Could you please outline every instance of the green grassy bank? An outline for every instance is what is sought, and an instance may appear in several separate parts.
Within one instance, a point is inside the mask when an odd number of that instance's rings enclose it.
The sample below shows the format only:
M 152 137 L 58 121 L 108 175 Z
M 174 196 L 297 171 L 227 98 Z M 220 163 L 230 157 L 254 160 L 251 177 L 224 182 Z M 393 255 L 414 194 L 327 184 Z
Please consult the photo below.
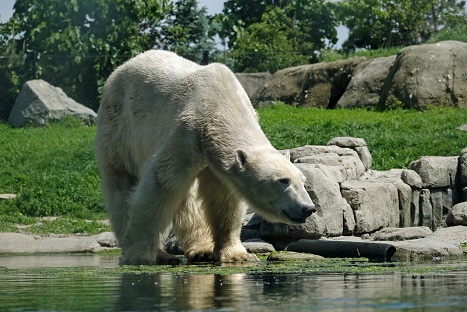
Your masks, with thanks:
M 18 195 L 15 200 L 0 201 L 0 231 L 23 231 L 35 233 L 98 233 L 109 228 L 96 221 L 106 217 L 99 185 L 99 179 L 94 158 L 93 142 L 95 133 L 95 127 L 85 126 L 74 120 L 68 119 L 64 121 L 40 128 L 11 129 L 7 124 L 0 124 L 0 193 L 13 193 Z M 467 111 L 453 108 L 432 109 L 422 112 L 410 110 L 401 110 L 378 112 L 361 109 L 345 110 L 328 110 L 293 108 L 280 104 L 273 107 L 259 109 L 260 122 L 264 131 L 276 148 L 283 149 L 307 145 L 325 145 L 332 137 L 347 136 L 365 138 L 373 158 L 373 169 L 384 170 L 395 168 L 406 168 L 410 162 L 422 156 L 457 156 L 462 148 L 467 147 L 467 133 L 456 129 L 463 124 L 467 124 Z M 63 216 L 57 221 L 38 219 L 47 216 Z M 30 227 L 20 229 L 15 228 L 18 222 Z

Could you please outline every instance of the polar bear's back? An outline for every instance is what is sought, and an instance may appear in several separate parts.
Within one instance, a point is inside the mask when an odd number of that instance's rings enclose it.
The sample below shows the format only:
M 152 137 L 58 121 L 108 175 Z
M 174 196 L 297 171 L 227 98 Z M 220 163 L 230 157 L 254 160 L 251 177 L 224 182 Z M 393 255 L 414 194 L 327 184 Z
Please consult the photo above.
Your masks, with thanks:
M 172 52 L 152 50 L 141 54 L 123 64 L 113 72 L 106 82 L 97 121 L 98 131 L 96 138 L 97 154 L 102 155 L 102 159 L 112 159 L 118 167 L 123 167 L 137 175 L 148 158 L 164 144 L 172 140 L 171 135 L 180 127 L 193 129 L 198 133 L 210 132 L 212 136 L 225 136 L 224 141 L 229 142 L 241 139 L 255 139 L 255 143 L 268 144 L 259 126 L 255 112 L 245 92 L 233 73 L 225 65 L 214 63 L 207 66 L 202 66 L 178 56 Z M 248 132 L 248 136 L 238 136 L 233 129 L 241 129 Z
M 171 80 L 181 79 L 185 76 L 203 67 L 178 55 L 172 52 L 161 50 L 149 50 L 126 62 L 122 67 L 124 69 L 131 69 L 131 71 L 137 74 L 150 76 L 161 75 L 161 79 L 165 76 Z

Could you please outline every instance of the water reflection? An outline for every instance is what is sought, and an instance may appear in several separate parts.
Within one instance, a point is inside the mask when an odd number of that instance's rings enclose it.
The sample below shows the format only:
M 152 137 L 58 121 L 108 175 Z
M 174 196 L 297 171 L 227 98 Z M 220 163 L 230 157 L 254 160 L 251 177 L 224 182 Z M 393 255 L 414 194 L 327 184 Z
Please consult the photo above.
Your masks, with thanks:
M 467 272 L 421 275 L 413 275 L 396 272 L 389 274 L 380 275 L 360 274 L 273 274 L 193 275 L 181 275 L 177 276 L 160 274 L 152 275 L 139 275 L 129 274 L 123 276 L 118 300 L 114 302 L 114 310 L 165 310 L 178 311 L 211 310 L 234 311 L 240 310 L 255 311 L 264 311 L 265 307 L 271 311 L 297 310 L 372 311 L 384 309 L 421 309 L 438 307 L 460 309 L 467 306 Z
M 420 274 L 403 273 L 403 269 L 395 272 L 380 274 L 338 273 L 268 273 L 223 275 L 211 274 L 199 275 L 186 273 L 156 274 L 121 274 L 113 270 L 99 271 L 103 267 L 117 268 L 118 256 L 60 256 L 0 257 L 0 266 L 11 268 L 26 268 L 26 270 L 8 271 L 0 271 L 0 311 L 183 311 L 390 311 L 406 310 L 417 311 L 435 310 L 440 311 L 463 311 L 467 305 L 467 267 L 465 261 L 454 271 Z M 68 267 L 95 266 L 97 268 L 89 270 L 72 269 L 73 274 L 68 274 Z M 57 269 L 42 270 L 41 267 L 53 267 Z
M 235 309 L 240 308 L 240 304 L 246 297 L 246 290 L 244 281 L 245 275 L 241 274 L 225 275 L 181 275 L 177 276 L 161 274 L 147 275 L 123 274 L 119 299 L 116 303 L 116 308 L 122 310 L 146 310 L 149 306 L 160 309 L 179 310 L 188 310 Z

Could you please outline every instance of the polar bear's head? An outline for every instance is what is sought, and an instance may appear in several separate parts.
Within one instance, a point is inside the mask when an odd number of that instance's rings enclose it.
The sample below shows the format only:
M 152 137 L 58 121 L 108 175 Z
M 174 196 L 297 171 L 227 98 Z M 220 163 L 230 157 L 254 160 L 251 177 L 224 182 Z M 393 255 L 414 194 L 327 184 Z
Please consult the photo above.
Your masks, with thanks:
M 246 199 L 260 215 L 272 222 L 280 222 L 292 224 L 297 224 L 304 223 L 311 214 L 316 211 L 315 206 L 309 196 L 304 186 L 305 180 L 303 173 L 292 164 L 289 159 L 273 149 L 269 148 L 266 149 L 236 150 L 235 155 L 235 161 L 231 168 L 232 177 L 234 183 Z

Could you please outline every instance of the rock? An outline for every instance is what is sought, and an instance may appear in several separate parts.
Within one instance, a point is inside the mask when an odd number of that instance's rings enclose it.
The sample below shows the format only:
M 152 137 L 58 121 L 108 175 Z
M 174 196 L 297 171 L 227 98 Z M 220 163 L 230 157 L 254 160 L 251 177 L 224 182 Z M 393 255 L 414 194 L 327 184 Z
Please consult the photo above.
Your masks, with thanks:
M 299 94 L 306 77 L 308 69 L 313 65 L 303 65 L 301 66 L 286 68 L 275 72 L 266 82 L 263 88 L 259 89 L 257 94 L 254 98 L 253 104 L 255 107 L 259 107 L 267 105 L 270 105 L 271 102 L 280 101 L 290 104 L 294 104 Z
M 416 189 L 421 189 L 422 187 L 422 181 L 420 177 L 416 171 L 412 170 L 403 170 L 401 173 L 401 178 L 404 183 L 408 184 L 411 188 Z
M 296 164 L 299 169 L 304 173 L 307 178 L 305 185 L 306 189 L 316 206 L 317 212 L 310 216 L 304 224 L 300 225 L 289 225 L 281 223 L 272 223 L 265 221 L 261 224 L 260 233 L 261 237 L 269 241 L 290 242 L 302 238 L 317 238 L 323 236 L 337 236 L 342 234 L 343 228 L 343 211 L 348 205 L 341 195 L 339 189 L 339 185 L 332 174 L 324 167 L 320 167 L 304 164 Z
M 372 157 L 370 152 L 364 139 L 360 138 L 346 137 L 337 137 L 330 140 L 326 145 L 334 145 L 345 148 L 350 148 L 356 151 L 358 155 L 364 166 L 365 170 L 371 169 L 372 161 Z
M 419 159 L 410 163 L 408 168 L 417 172 L 421 179 L 423 188 L 436 188 L 449 187 L 455 184 L 458 168 L 458 157 L 453 157 L 432 156 L 428 157 L 422 157 Z
M 300 253 L 288 251 L 286 252 L 274 252 L 269 255 L 267 259 L 269 261 L 322 261 L 326 260 L 326 258 L 321 256 L 307 253 Z
M 392 184 L 388 183 L 368 181 L 346 181 L 341 184 L 341 191 L 342 195 L 350 205 L 354 212 L 356 225 L 355 232 L 357 234 L 369 233 L 384 227 L 397 227 L 399 224 L 399 203 L 397 190 Z
M 366 141 L 362 138 L 346 137 L 336 137 L 332 139 L 325 145 L 335 145 L 341 147 L 346 147 L 350 148 L 361 147 L 367 146 L 367 145 Z
M 467 227 L 458 225 L 459 226 L 455 226 L 437 229 L 433 234 L 432 236 L 434 237 L 438 237 L 444 239 L 449 239 L 458 242 L 459 244 L 463 244 L 467 243 Z
M 7 200 L 14 199 L 18 196 L 15 194 L 0 194 L 0 200 Z
M 346 89 L 351 79 L 354 68 L 365 59 L 358 56 L 358 58 L 353 58 L 331 62 L 325 62 L 311 65 L 308 69 L 305 79 L 300 91 L 297 101 L 299 106 L 306 107 L 331 108 L 335 108 L 338 101 Z
M 440 237 L 436 237 L 431 235 L 424 238 L 404 241 L 390 241 L 396 248 L 396 252 L 392 259 L 395 261 L 416 261 L 439 260 L 443 260 L 462 257 L 463 253 L 461 246 L 458 241 Z
M 369 170 L 371 168 L 372 164 L 372 156 L 368 148 L 369 147 L 363 146 L 361 147 L 356 147 L 354 148 L 357 153 L 359 156 L 361 161 L 364 166 L 365 170 Z
M 295 163 L 313 164 L 317 165 L 320 164 L 330 168 L 331 171 L 339 183 L 343 181 L 357 179 L 364 174 L 366 168 L 355 150 L 348 148 L 342 148 L 335 145 L 323 146 L 316 146 L 309 145 L 296 148 L 290 150 L 291 160 Z
M 399 226 L 403 227 L 407 227 L 411 226 L 412 220 L 411 212 L 412 194 L 412 190 L 410 186 L 403 182 L 401 178 L 402 170 L 391 170 L 387 171 L 373 171 L 367 172 L 365 176 L 362 178 L 368 181 L 372 181 L 389 183 L 393 184 L 396 188 L 398 192 L 399 206 L 400 215 L 399 222 Z
M 420 209 L 421 211 L 420 200 L 420 190 L 414 189 L 412 191 L 412 196 L 410 208 L 411 212 L 411 226 L 421 226 L 422 224 L 421 214 Z
M 255 100 L 255 94 L 264 87 L 265 83 L 273 76 L 269 73 L 236 73 L 235 75 L 242 86 L 251 100 L 253 101 Z
M 78 118 L 87 124 L 91 124 L 95 123 L 97 115 L 94 111 L 76 102 L 70 98 L 59 88 L 53 86 L 42 80 L 38 79 L 29 81 L 24 84 L 19 95 L 16 100 L 11 112 L 8 122 L 12 127 L 17 128 L 30 124 L 41 126 L 46 124 L 50 121 L 59 120 L 65 116 L 72 116 Z
M 389 228 L 384 228 L 378 231 L 371 235 L 371 238 L 375 241 L 403 241 L 407 240 L 423 238 L 433 233 L 430 228 L 426 227 L 415 227 L 397 228 L 387 227 Z
M 53 237 L 47 237 L 35 239 L 34 237 L 25 234 L 13 233 L 0 233 L 0 254 L 23 254 L 46 253 L 78 253 L 95 252 L 101 250 L 102 246 L 97 241 L 96 237 L 90 236 L 92 237 L 65 237 L 61 238 Z
M 378 106 L 382 108 L 389 108 L 395 104 L 400 103 L 405 107 L 410 108 L 422 109 L 431 106 L 446 106 L 467 107 L 467 43 L 455 41 L 444 41 L 438 43 L 411 46 L 401 49 L 383 85 Z
M 336 108 L 374 107 L 378 104 L 382 87 L 391 67 L 396 59 L 395 55 L 392 56 L 375 58 L 363 61 L 356 66 L 354 70 L 350 81 L 344 93 L 337 103 Z
M 467 202 L 464 202 L 454 205 L 447 215 L 446 220 L 447 225 L 449 226 L 453 226 L 460 225 L 467 226 Z
M 113 232 L 104 232 L 94 236 L 97 242 L 103 247 L 117 247 L 117 241 L 115 236 Z
M 459 126 L 457 129 L 461 131 L 467 131 L 467 124 L 466 124 Z
M 308 219 L 307 224 L 311 223 L 313 228 L 322 230 L 315 233 L 321 236 L 337 236 L 342 234 L 343 224 L 343 213 L 346 208 L 349 208 L 349 206 L 340 193 L 339 185 L 333 174 L 324 167 L 309 166 L 305 164 L 296 164 L 297 168 L 301 170 L 305 175 L 307 179 L 305 183 L 305 188 L 316 206 L 317 212 L 315 213 Z
M 465 186 L 467 186 L 467 147 L 463 149 L 462 148 L 459 159 L 459 184 Z
M 253 239 L 259 239 L 260 237 L 260 227 L 263 219 L 257 214 L 255 213 L 248 213 L 245 217 L 244 221 L 243 222 L 241 231 L 240 236 L 241 241 L 244 242 Z
M 252 239 L 245 241 L 242 243 L 248 252 L 256 254 L 268 253 L 276 251 L 274 247 L 271 244 L 260 239 Z
M 343 235 L 354 235 L 355 231 L 356 223 L 354 213 L 350 205 L 349 205 L 344 206 L 343 218 L 344 216 L 343 223 Z
M 427 227 L 433 228 L 433 209 L 432 204 L 430 198 L 430 190 L 428 189 L 422 189 L 420 192 L 420 201 L 419 199 L 420 207 L 420 212 L 419 216 L 420 220 L 420 225 L 425 226 L 429 226 Z
M 319 155 L 328 154 L 336 154 L 339 156 L 352 156 L 358 158 L 358 154 L 353 150 L 349 148 L 343 148 L 333 145 L 326 146 L 316 145 L 306 145 L 299 147 L 293 148 L 289 150 L 290 154 L 290 159 L 293 163 L 299 158 L 303 157 Z

